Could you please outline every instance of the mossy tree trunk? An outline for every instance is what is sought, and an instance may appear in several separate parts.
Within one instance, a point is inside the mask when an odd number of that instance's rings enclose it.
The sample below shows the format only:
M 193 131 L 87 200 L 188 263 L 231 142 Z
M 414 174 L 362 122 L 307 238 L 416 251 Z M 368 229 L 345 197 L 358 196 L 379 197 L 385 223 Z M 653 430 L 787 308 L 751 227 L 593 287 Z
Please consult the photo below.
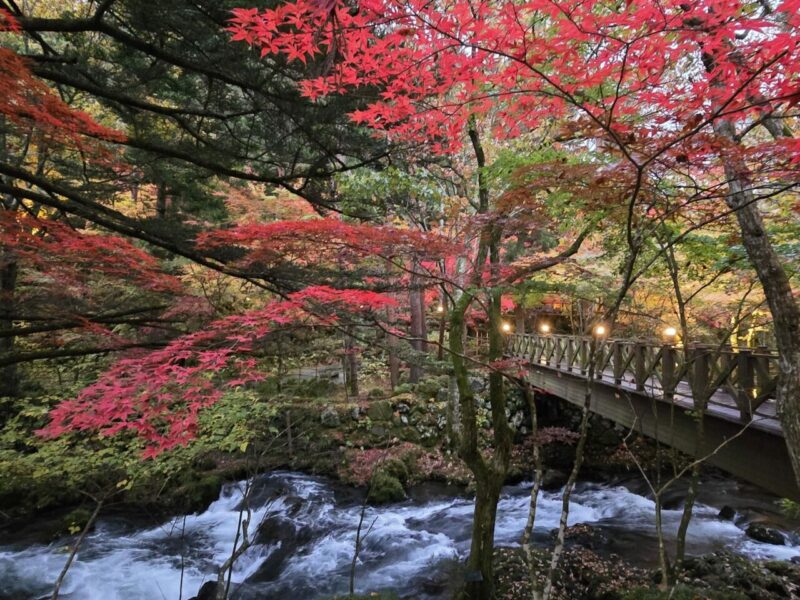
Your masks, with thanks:
M 464 342 L 466 331 L 465 314 L 475 298 L 474 291 L 465 291 L 457 300 L 450 315 L 450 332 L 449 347 L 454 376 L 458 389 L 461 424 L 459 454 L 474 475 L 476 488 L 475 510 L 465 593 L 468 600 L 489 600 L 493 595 L 494 587 L 493 562 L 494 532 L 500 492 L 508 471 L 511 456 L 512 434 L 506 415 L 506 398 L 501 374 L 493 370 L 489 376 L 489 399 L 493 432 L 491 456 L 484 456 L 479 444 L 476 403 L 475 394 L 469 382 L 469 370 L 464 350 Z M 473 289 L 481 287 L 483 269 L 488 257 L 493 278 L 499 274 L 500 260 L 500 229 L 494 224 L 487 224 L 480 236 L 472 281 Z M 501 331 L 501 290 L 495 287 L 488 290 L 488 361 L 492 362 L 503 355 L 504 337 Z M 479 212 L 485 214 L 489 209 L 489 192 L 483 171 L 485 157 L 474 121 L 469 131 L 478 166 Z

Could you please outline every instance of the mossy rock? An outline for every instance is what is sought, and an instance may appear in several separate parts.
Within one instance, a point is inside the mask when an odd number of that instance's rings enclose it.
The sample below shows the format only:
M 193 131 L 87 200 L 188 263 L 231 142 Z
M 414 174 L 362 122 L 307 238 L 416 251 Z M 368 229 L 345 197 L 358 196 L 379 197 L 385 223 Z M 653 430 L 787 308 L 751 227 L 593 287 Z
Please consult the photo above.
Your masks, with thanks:
M 393 414 L 393 410 L 390 402 L 385 400 L 372 401 L 367 409 L 367 415 L 371 421 L 391 421 Z
M 436 397 L 440 389 L 447 386 L 446 377 L 443 382 L 442 378 L 436 377 L 422 380 L 416 387 L 416 391 L 419 396 L 426 398 Z
M 369 390 L 366 396 L 370 399 L 379 399 L 383 398 L 387 395 L 384 390 L 376 387 Z
M 409 383 L 405 383 L 395 387 L 391 396 L 395 396 L 409 393 L 413 393 L 414 389 L 414 385 Z
M 386 461 L 379 467 L 379 469 L 398 479 L 402 484 L 406 484 L 408 482 L 410 473 L 406 464 L 402 460 L 393 458 Z
M 370 481 L 368 496 L 368 501 L 373 504 L 383 504 L 402 501 L 406 496 L 403 486 L 399 479 L 383 469 L 379 469 L 373 475 Z
M 222 485 L 222 479 L 216 475 L 205 475 L 189 480 L 186 478 L 181 486 L 173 493 L 174 502 L 178 508 L 187 511 L 199 512 L 206 509 L 213 502 L 218 499 Z

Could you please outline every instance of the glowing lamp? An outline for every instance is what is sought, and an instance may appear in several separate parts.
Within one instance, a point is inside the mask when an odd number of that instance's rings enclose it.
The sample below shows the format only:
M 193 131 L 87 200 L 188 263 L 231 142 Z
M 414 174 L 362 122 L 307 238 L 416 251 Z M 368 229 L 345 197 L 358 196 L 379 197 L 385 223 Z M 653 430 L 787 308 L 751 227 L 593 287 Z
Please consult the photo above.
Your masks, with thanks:
M 436 308 L 436 312 L 438 313 L 442 313 L 444 312 L 445 308 L 442 304 L 439 304 Z
M 671 326 L 664 329 L 664 335 L 668 338 L 673 338 L 677 336 L 677 329 Z
M 539 329 L 541 333 L 546 334 L 550 333 L 551 329 L 551 326 L 547 323 L 544 323 L 540 324 Z
M 596 337 L 603 337 L 607 334 L 607 330 L 606 326 L 602 324 L 597 324 L 594 329 L 594 333 Z
M 503 322 L 501 325 L 501 329 L 503 333 L 509 333 L 513 330 L 511 324 L 507 322 Z

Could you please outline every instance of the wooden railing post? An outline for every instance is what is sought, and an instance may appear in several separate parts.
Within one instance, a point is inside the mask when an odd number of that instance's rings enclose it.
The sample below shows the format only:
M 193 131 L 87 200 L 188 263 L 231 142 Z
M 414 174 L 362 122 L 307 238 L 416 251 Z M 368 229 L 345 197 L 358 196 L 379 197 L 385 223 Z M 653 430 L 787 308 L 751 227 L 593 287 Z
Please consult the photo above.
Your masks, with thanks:
M 706 398 L 709 392 L 710 369 L 708 348 L 703 347 L 696 347 L 691 350 L 691 358 L 692 362 L 691 369 L 691 384 L 694 406 L 698 409 L 705 410 L 706 402 Z
M 580 343 L 579 359 L 580 363 L 579 366 L 581 375 L 586 375 L 587 371 L 589 355 L 588 350 L 588 345 L 586 339 L 581 339 L 579 343 Z
M 755 361 L 751 349 L 742 349 L 737 353 L 736 401 L 739 408 L 742 421 L 746 422 L 752 419 L 753 412 L 752 405 L 755 398 L 753 392 L 756 391 L 755 380 Z
M 634 354 L 633 359 L 634 377 L 637 391 L 644 391 L 645 387 L 645 382 L 647 377 L 646 368 L 646 364 L 645 345 L 640 342 L 636 342 L 633 349 Z
M 570 373 L 573 369 L 573 365 L 575 360 L 575 347 L 574 340 L 571 338 L 564 340 L 567 345 L 567 366 L 566 370 Z
M 664 398 L 669 401 L 673 400 L 677 382 L 675 380 L 675 348 L 669 344 L 662 345 L 661 360 L 661 382 Z
M 622 383 L 622 378 L 624 373 L 623 362 L 623 355 L 622 351 L 623 347 L 621 342 L 615 339 L 612 350 L 613 355 L 612 359 L 613 363 L 613 373 L 615 385 L 620 386 Z

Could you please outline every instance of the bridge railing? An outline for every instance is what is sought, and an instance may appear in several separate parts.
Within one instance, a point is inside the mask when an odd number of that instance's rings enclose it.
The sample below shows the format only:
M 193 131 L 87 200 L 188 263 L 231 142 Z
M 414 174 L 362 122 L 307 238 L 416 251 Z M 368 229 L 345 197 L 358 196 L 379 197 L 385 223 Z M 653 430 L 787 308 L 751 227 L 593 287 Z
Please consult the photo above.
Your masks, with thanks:
M 691 398 L 697 409 L 705 410 L 709 404 L 726 404 L 714 398 L 721 393 L 733 399 L 743 421 L 749 421 L 763 404 L 774 397 L 778 372 L 777 355 L 765 348 L 759 349 L 695 345 L 660 344 L 645 341 L 610 339 L 598 339 L 587 336 L 556 334 L 511 334 L 508 345 L 508 354 L 535 364 L 582 376 L 588 376 L 591 360 L 595 360 L 594 377 L 607 383 L 645 393 L 671 401 L 677 396 Z

